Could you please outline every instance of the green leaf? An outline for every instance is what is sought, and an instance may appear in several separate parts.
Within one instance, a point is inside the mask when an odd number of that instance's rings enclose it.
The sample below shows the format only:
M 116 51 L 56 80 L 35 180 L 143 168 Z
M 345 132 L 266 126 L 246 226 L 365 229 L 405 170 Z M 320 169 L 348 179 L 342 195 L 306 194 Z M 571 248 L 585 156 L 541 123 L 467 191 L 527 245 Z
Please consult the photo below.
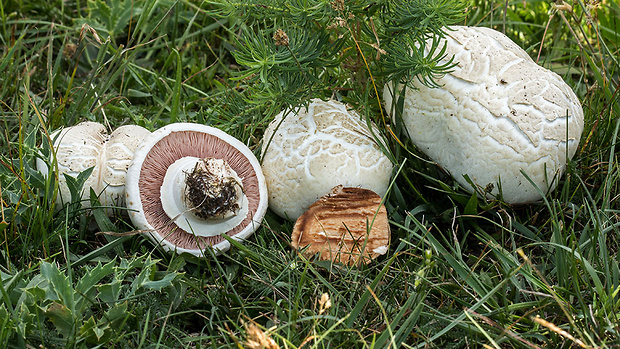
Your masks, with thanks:
M 468 201 L 465 207 L 464 212 L 465 215 L 477 215 L 478 213 L 478 197 L 476 193 L 473 193 L 469 200 Z
M 126 301 L 122 303 L 118 304 L 111 308 L 106 312 L 104 317 L 99 322 L 104 323 L 108 326 L 113 329 L 117 329 L 120 324 L 125 321 L 125 319 L 131 315 L 128 311 L 128 305 Z
M 87 293 L 92 289 L 96 287 L 97 283 L 106 277 L 113 274 L 115 262 L 113 261 L 103 265 L 99 263 L 93 268 L 87 271 L 84 276 L 80 279 L 75 288 L 78 293 Z
M 140 272 L 135 278 L 132 282 L 131 287 L 131 295 L 135 294 L 138 290 L 142 288 L 142 285 L 146 282 L 150 280 L 151 274 L 155 267 L 153 261 L 148 257 L 144 262 L 143 268 Z
M 63 174 L 65 178 L 71 197 L 71 202 L 80 202 L 82 197 L 81 194 L 85 182 L 92 173 L 95 167 L 91 167 L 79 173 L 77 177 L 74 177 L 70 175 L 65 173 Z M 62 204 L 67 204 L 66 202 Z
M 0 233 L 4 231 L 9 225 L 6 221 L 0 221 Z
M 183 78 L 182 59 L 181 55 L 178 50 L 174 49 L 172 50 L 173 54 L 170 56 L 174 56 L 176 59 L 176 77 L 172 94 L 172 104 L 170 118 L 170 122 L 173 123 L 177 122 L 178 120 L 180 109 L 181 89 Z
M 166 275 L 162 279 L 154 281 L 146 281 L 141 284 L 141 287 L 146 289 L 153 290 L 160 290 L 163 288 L 167 287 L 172 286 L 172 282 L 179 274 L 175 273 L 171 273 Z
M 93 332 L 99 341 L 103 336 L 104 336 L 105 332 L 104 330 L 96 326 L 95 325 L 92 329 Z
M 345 323 L 347 327 L 351 328 L 364 308 L 366 307 L 368 302 L 372 299 L 372 294 L 379 284 L 387 274 L 395 260 L 395 256 L 388 260 L 388 261 L 377 275 L 368 288 L 357 302 L 355 306 L 351 311 Z
M 453 61 L 453 57 L 446 57 L 446 45 L 441 45 L 441 36 L 434 36 L 430 39 L 424 36 L 418 37 L 409 34 L 402 36 L 390 43 L 386 48 L 387 54 L 384 59 L 385 72 L 390 76 L 389 80 L 398 84 L 402 84 L 414 88 L 413 82 L 418 81 L 424 85 L 430 87 L 439 87 L 435 81 L 443 75 L 451 71 L 457 65 Z
M 95 0 L 87 2 L 89 12 L 88 16 L 90 20 L 89 24 L 97 29 L 105 32 L 110 36 L 112 40 L 118 35 L 124 32 L 125 29 L 129 24 L 133 17 L 137 16 L 142 12 L 142 8 L 135 2 L 131 0 L 113 0 L 107 1 Z
M 23 303 L 18 306 L 16 310 L 17 316 L 17 333 L 21 338 L 25 338 L 26 334 L 30 328 L 35 322 L 36 317 L 34 313 L 30 311 L 27 305 Z
M 406 31 L 419 36 L 431 33 L 436 35 L 440 33 L 443 28 L 449 25 L 457 23 L 461 20 L 467 12 L 465 7 L 468 3 L 464 1 L 444 0 L 418 0 L 414 1 L 392 0 L 386 2 L 389 9 L 386 18 L 387 31 L 392 32 Z
M 114 328 L 111 323 L 107 320 L 105 316 L 101 320 L 97 321 L 92 315 L 80 328 L 80 335 L 86 338 L 86 341 L 90 344 L 100 344 L 104 343 L 110 339 L 113 334 Z
M 110 7 L 104 2 L 100 0 L 96 0 L 88 2 L 89 17 L 97 20 L 101 23 L 107 26 L 109 30 L 112 26 L 112 13 Z
M 419 288 L 410 294 L 407 300 L 399 312 L 394 318 L 389 325 L 393 329 L 398 329 L 398 331 L 391 336 L 389 331 L 386 331 L 376 340 L 375 347 L 380 348 L 389 348 L 388 341 L 392 340 L 396 347 L 400 347 L 401 345 L 413 331 L 418 322 L 424 303 L 428 291 Z
M 72 286 L 70 279 L 59 270 L 55 264 L 45 262 L 41 262 L 41 274 L 44 279 L 48 281 L 50 286 L 48 290 L 57 295 L 59 300 L 71 310 L 74 310 L 75 303 L 74 296 L 75 292 Z
M 19 302 L 22 304 L 29 306 L 31 305 L 42 304 L 50 298 L 46 296 L 46 290 L 38 286 L 31 287 L 25 288 L 23 292 Z M 57 300 L 57 298 L 51 300 Z
M 103 246 L 86 254 L 71 264 L 73 267 L 77 267 L 90 261 L 118 247 L 125 241 L 131 238 L 131 236 L 122 236 L 111 240 L 110 242 Z
M 127 94 L 128 97 L 139 98 L 146 98 L 154 96 L 152 94 L 148 92 L 144 92 L 134 89 L 130 89 L 132 88 L 128 89 Z
M 91 333 L 92 329 L 96 327 L 96 323 L 94 318 L 92 315 L 88 320 L 84 322 L 80 328 L 79 333 L 81 336 L 85 337 L 89 337 L 93 335 L 95 333 Z
M 50 319 L 55 326 L 59 333 L 66 338 L 70 338 L 74 332 L 74 315 L 69 308 L 62 304 L 55 302 L 49 306 L 45 309 L 43 309 L 45 313 Z
M 89 198 L 92 210 L 91 211 L 99 228 L 103 232 L 116 232 L 117 229 L 108 216 L 105 208 L 101 204 L 99 200 L 98 193 L 95 192 L 93 188 L 90 188 Z
M 75 288 L 75 292 L 78 296 L 74 310 L 79 313 L 84 312 L 90 304 L 97 289 L 96 286 L 102 279 L 113 274 L 114 268 L 114 262 L 112 261 L 103 266 L 99 263 L 93 268 L 88 270 L 78 282 Z
M 105 284 L 98 286 L 99 295 L 99 299 L 103 302 L 108 303 L 112 303 L 118 301 L 120 294 L 121 287 L 122 285 L 120 280 L 114 280 L 112 283 Z
M 90 191 L 90 201 L 92 210 L 91 211 L 96 222 L 102 232 L 116 232 L 119 230 L 117 228 L 110 219 L 107 210 L 111 210 L 111 208 L 106 208 L 102 207 L 96 192 L 91 188 Z M 120 239 L 125 240 L 124 237 L 115 237 L 104 234 L 105 239 L 110 243 Z M 123 255 L 123 251 L 122 247 L 117 244 L 113 245 L 113 247 L 117 255 Z M 102 249 L 98 249 L 90 256 L 94 258 L 94 255 L 98 255 L 103 254 Z M 81 259 L 81 262 L 85 261 Z M 108 249 L 104 250 L 107 251 Z
M 27 31 L 23 31 L 19 38 L 17 38 L 8 52 L 4 54 L 4 56 L 0 62 L 0 71 L 4 71 L 4 70 L 9 63 L 14 60 L 14 57 L 15 51 L 23 45 L 22 41 L 23 41 L 24 37 L 27 33 Z M 5 52 L 7 51 L 2 51 Z

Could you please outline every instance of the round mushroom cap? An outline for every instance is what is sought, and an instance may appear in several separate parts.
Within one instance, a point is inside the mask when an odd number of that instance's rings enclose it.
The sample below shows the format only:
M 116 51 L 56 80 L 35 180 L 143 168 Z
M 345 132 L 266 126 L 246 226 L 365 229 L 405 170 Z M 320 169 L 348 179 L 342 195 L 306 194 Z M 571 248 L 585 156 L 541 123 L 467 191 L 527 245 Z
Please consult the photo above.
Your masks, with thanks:
M 269 207 L 281 217 L 295 220 L 316 201 L 336 186 L 359 187 L 371 190 L 383 197 L 387 191 L 393 167 L 392 163 L 376 142 L 381 132 L 372 124 L 372 132 L 357 112 L 347 109 L 346 105 L 335 100 L 323 101 L 319 99 L 313 99 L 307 108 L 298 108 L 284 115 L 284 112 L 278 114 L 265 131 L 262 148 L 262 166 L 269 191 Z
M 99 196 L 100 203 L 105 206 L 124 207 L 125 175 L 133 156 L 134 151 L 140 143 L 150 132 L 142 127 L 134 125 L 121 126 L 109 135 L 102 124 L 94 122 L 84 122 L 77 125 L 53 132 L 50 137 L 54 142 L 59 175 L 59 189 L 57 200 L 62 203 L 68 203 L 71 199 L 69 188 L 64 174 L 75 177 L 80 173 L 92 167 L 93 171 L 85 181 L 81 197 L 84 207 L 91 207 L 89 198 L 91 187 Z M 42 159 L 37 159 L 37 169 L 45 175 L 48 175 L 48 167 Z M 107 214 L 112 214 L 113 210 L 107 210 Z
M 532 202 L 541 199 L 541 193 L 546 193 L 555 187 L 569 159 L 575 154 L 584 125 L 583 110 L 576 95 L 560 76 L 536 64 L 527 53 L 503 34 L 488 28 L 456 26 L 446 29 L 446 35 L 439 47 L 446 46 L 446 58 L 454 57 L 454 70 L 437 80 L 438 88 L 429 88 L 416 80 L 406 89 L 402 120 L 413 143 L 448 172 L 463 186 L 470 191 L 475 191 L 465 178 L 469 177 L 481 192 L 491 189 L 489 196 L 497 196 L 501 189 L 501 197 L 506 202 L 515 204 Z M 394 85 L 385 85 L 384 96 L 387 110 L 391 112 Z
M 260 164 L 249 148 L 233 137 L 218 129 L 204 125 L 188 123 L 176 123 L 160 128 L 147 137 L 136 151 L 127 174 L 126 200 L 131 220 L 137 229 L 149 232 L 148 236 L 167 251 L 182 253 L 186 252 L 201 257 L 206 254 L 205 250 L 211 247 L 216 254 L 230 249 L 230 242 L 223 237 L 224 233 L 236 241 L 243 241 L 253 233 L 260 225 L 267 208 L 267 189 Z M 226 161 L 242 182 L 243 191 L 248 201 L 248 210 L 243 219 L 234 227 L 215 236 L 202 236 L 183 230 L 175 221 L 176 217 L 168 217 L 161 202 L 162 187 L 167 169 L 178 160 L 189 157 L 222 159 Z

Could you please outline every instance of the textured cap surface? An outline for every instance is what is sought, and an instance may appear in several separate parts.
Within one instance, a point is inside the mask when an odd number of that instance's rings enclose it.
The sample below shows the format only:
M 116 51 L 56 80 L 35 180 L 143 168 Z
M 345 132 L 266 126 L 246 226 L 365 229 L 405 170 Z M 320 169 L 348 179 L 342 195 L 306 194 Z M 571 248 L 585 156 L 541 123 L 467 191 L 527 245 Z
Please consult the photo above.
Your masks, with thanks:
M 296 248 L 305 248 L 305 255 L 311 255 L 318 254 L 318 258 L 322 260 L 329 260 L 349 265 L 369 262 L 378 256 L 387 253 L 390 239 L 390 230 L 385 206 L 381 204 L 381 197 L 370 190 L 358 188 L 345 188 L 338 186 L 329 194 L 321 198 L 316 202 L 303 214 L 297 220 L 292 233 L 292 245 Z
M 103 160 L 100 165 L 101 167 L 101 183 L 110 202 L 117 206 L 125 206 L 125 180 L 127 171 L 133 158 L 133 155 L 136 149 L 147 136 L 150 135 L 150 131 L 140 126 L 134 125 L 126 125 L 120 127 L 113 131 L 104 147 Z
M 437 80 L 441 88 L 428 88 L 415 80 L 413 88 L 407 88 L 404 104 L 403 121 L 414 144 L 449 172 L 463 187 L 473 190 L 464 178 L 466 174 L 478 187 L 485 188 L 490 184 L 494 195 L 498 194 L 500 178 L 503 198 L 508 203 L 524 203 L 538 200 L 542 197 L 523 175 L 522 170 L 544 194 L 553 188 L 564 169 L 567 160 L 575 154 L 583 128 L 583 110 L 574 92 L 558 75 L 536 64 L 522 49 L 503 34 L 492 29 L 452 26 L 440 46 L 445 44 L 447 57 L 453 57 L 457 65 L 452 72 Z M 384 94 L 387 110 L 391 111 L 393 86 L 386 86 Z
M 347 106 L 335 100 L 325 101 L 314 98 L 307 109 L 296 109 L 285 116 L 283 112 L 276 116 L 265 132 L 263 139 L 263 154 L 262 165 L 269 190 L 269 205 L 272 210 L 282 217 L 295 220 L 314 202 L 338 185 L 367 188 L 383 196 L 387 191 L 393 166 L 391 162 L 376 143 L 375 137 L 381 137 L 374 125 L 372 134 L 366 123 L 355 111 L 347 110 Z
M 98 194 L 102 205 L 107 206 L 124 206 L 124 189 L 126 172 L 135 150 L 139 144 L 150 132 L 142 127 L 134 125 L 121 126 L 109 136 L 104 125 L 94 122 L 85 122 L 53 132 L 50 137 L 54 142 L 59 175 L 59 191 L 57 199 L 62 203 L 70 202 L 70 193 L 64 174 L 74 177 L 93 166 L 92 174 L 86 179 L 82 193 L 83 204 L 88 208 L 89 204 L 90 187 Z M 43 159 L 37 159 L 37 169 L 47 176 L 48 168 Z

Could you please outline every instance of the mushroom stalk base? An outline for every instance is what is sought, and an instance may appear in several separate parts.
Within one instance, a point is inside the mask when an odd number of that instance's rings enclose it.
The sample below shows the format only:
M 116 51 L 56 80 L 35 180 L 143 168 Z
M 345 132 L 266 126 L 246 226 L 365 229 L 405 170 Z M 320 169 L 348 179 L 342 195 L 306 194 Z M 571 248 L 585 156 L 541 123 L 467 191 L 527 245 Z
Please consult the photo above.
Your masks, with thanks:
M 170 219 L 174 221 L 177 226 L 188 233 L 204 237 L 217 236 L 230 230 L 243 221 L 248 212 L 248 200 L 243 192 L 242 181 L 223 159 L 204 159 L 188 156 L 177 160 L 167 170 L 160 192 L 160 196 L 163 208 Z M 196 171 L 204 170 L 210 175 L 215 185 L 232 185 L 237 192 L 235 210 L 225 210 L 221 213 L 205 218 L 204 212 L 198 216 L 195 212 L 200 209 L 187 198 L 188 176 Z M 212 195 L 218 195 L 219 191 L 204 192 L 204 200 L 217 199 Z

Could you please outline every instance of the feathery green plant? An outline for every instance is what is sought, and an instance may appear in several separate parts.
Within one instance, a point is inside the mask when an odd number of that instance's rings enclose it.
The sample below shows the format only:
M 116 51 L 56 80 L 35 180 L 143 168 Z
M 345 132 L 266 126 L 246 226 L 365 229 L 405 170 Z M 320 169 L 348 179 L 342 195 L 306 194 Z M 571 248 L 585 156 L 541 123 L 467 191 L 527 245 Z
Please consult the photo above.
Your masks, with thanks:
M 268 0 L 247 2 L 222 1 L 211 3 L 215 8 L 211 13 L 222 18 L 238 18 L 232 24 L 231 29 L 240 33 L 233 56 L 245 69 L 235 76 L 247 91 L 244 96 L 245 100 L 261 105 L 276 104 L 279 110 L 286 106 L 296 106 L 316 97 L 345 96 L 349 90 L 378 99 L 378 92 L 387 81 L 395 80 L 400 83 L 416 78 L 433 85 L 433 77 L 449 71 L 451 64 L 438 64 L 444 55 L 438 41 L 427 43 L 430 33 L 441 35 L 445 25 L 457 23 L 463 19 L 465 3 L 460 1 L 411 1 L 347 2 L 342 0 L 324 1 L 290 1 Z M 435 54 L 427 55 L 422 53 L 426 49 Z

